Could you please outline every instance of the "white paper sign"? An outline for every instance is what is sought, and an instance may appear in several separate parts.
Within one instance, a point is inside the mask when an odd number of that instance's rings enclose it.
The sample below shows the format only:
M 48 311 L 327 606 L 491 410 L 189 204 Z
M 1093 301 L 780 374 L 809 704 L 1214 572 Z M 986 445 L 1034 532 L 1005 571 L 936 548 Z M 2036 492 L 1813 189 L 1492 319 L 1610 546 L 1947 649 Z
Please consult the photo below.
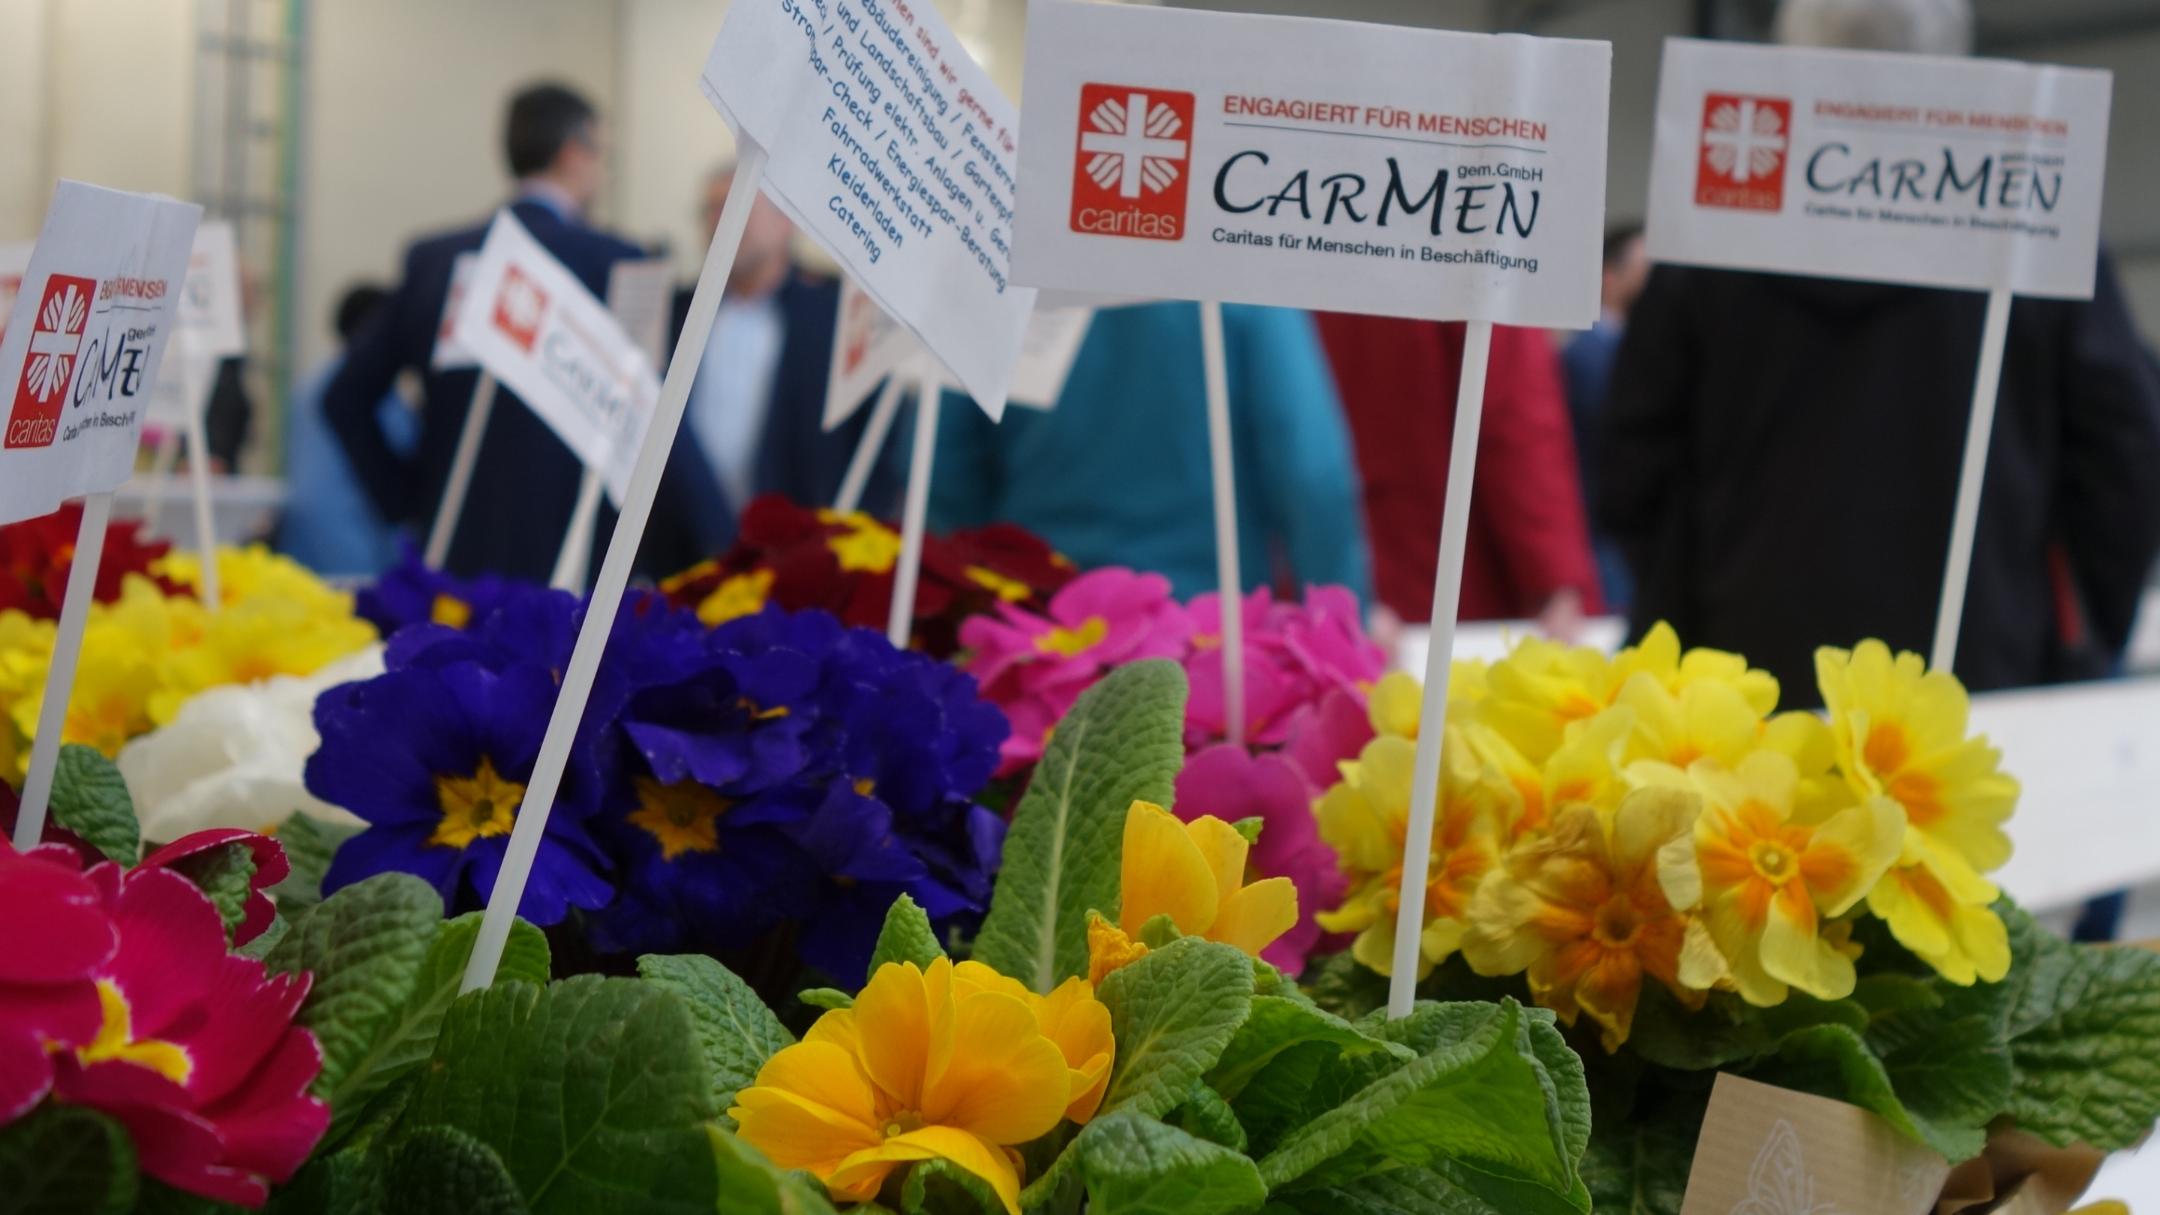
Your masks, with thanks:
M 822 423 L 825 430 L 833 430 L 850 418 L 885 377 L 896 372 L 920 346 L 912 334 L 879 306 L 874 298 L 849 276 L 842 279 L 828 379 L 828 388 Z
M 1094 309 L 1073 307 L 1048 308 L 1038 306 L 1030 321 L 1009 396 L 1014 405 L 1046 411 L 1054 409 L 1094 318 Z
M 1437 319 L 1477 319 L 1551 327 L 1588 327 L 1596 318 L 1604 203 L 1609 44 L 1446 32 L 1345 22 L 1148 7 L 1038 0 L 1028 10 L 1028 79 L 1014 273 L 1019 283 L 1074 292 L 1243 302 Z
M 174 315 L 201 209 L 193 204 L 62 180 L 57 188 L 0 345 L 0 387 L 9 403 L 4 429 L 0 431 L 0 523 L 47 514 L 70 497 L 113 490 L 129 479 L 146 405 L 174 325 Z
M 1018 113 L 973 61 L 927 0 L 735 0 L 712 48 L 701 80 L 707 96 L 732 126 L 771 154 L 764 182 L 775 200 L 947 366 L 992 418 L 1000 417 L 1034 292 L 1012 285 L 1009 269 Z
M 0 337 L 4 337 L 7 324 L 34 246 L 32 242 L 0 242 Z
M 673 266 L 665 257 L 618 261 L 611 267 L 607 292 L 607 308 L 639 350 L 644 353 L 656 375 L 665 370 L 674 296 Z
M 233 227 L 228 220 L 205 220 L 197 228 L 174 322 L 173 345 L 149 401 L 146 424 L 152 427 L 185 426 L 191 412 L 205 408 L 220 361 L 245 353 L 246 343 Z
M 453 326 L 454 337 L 483 366 L 538 414 L 587 467 L 599 469 L 612 499 L 622 499 L 644 430 L 659 396 L 659 384 L 645 356 L 604 306 L 507 211 L 498 212 L 477 258 Z
M 1665 43 L 1647 229 L 1648 250 L 1656 260 L 1842 278 L 1976 289 L 2003 287 L 2028 295 L 2089 299 L 2093 289 L 2111 85 L 2107 71 L 1867 52 L 1780 48 L 1674 39 Z
M 478 366 L 472 352 L 457 341 L 455 334 L 455 321 L 470 283 L 472 272 L 478 253 L 459 253 L 453 260 L 450 280 L 446 294 L 444 309 L 430 357 L 430 366 L 436 370 L 454 370 Z

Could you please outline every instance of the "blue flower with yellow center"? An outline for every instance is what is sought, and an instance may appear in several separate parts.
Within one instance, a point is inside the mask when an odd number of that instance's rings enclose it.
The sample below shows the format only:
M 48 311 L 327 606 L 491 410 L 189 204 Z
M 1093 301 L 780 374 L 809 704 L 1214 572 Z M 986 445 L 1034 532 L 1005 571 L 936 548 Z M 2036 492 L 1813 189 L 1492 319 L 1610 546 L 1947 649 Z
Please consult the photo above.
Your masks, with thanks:
M 391 637 L 408 626 L 430 623 L 460 629 L 489 615 L 506 597 L 538 587 L 487 574 L 467 578 L 428 568 L 418 547 L 408 541 L 401 546 L 398 562 L 356 594 L 355 612 L 377 628 L 382 637 Z

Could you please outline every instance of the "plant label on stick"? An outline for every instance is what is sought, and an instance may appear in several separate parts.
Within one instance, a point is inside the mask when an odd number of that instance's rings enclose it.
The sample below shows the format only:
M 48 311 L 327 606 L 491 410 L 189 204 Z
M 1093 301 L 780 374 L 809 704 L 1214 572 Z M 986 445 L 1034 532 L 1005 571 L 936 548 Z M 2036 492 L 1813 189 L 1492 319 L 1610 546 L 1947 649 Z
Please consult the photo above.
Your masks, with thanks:
M 222 360 L 244 354 L 246 345 L 234 232 L 229 220 L 207 220 L 197 227 L 175 317 L 174 356 L 166 361 L 149 407 L 147 425 L 176 428 L 186 436 L 189 454 L 188 479 L 200 566 L 200 588 L 205 606 L 215 612 L 221 602 L 216 563 L 216 540 L 204 417 Z M 175 446 L 162 442 L 157 453 L 161 463 Z M 156 515 L 157 500 L 146 503 L 146 514 Z
M 1720 1073 L 1716 1078 L 1687 1183 L 1680 1215 L 1724 1215 L 1741 1212 L 1774 1215 L 1826 1215 L 1830 1212 L 1867 1212 L 1876 1215 L 1922 1215 L 1933 1211 L 1951 1167 L 1938 1153 L 1902 1135 L 1882 1118 L 1855 1105 Z
M 497 381 L 517 394 L 589 468 L 598 470 L 611 497 L 620 502 L 626 490 L 631 465 L 660 388 L 644 354 L 603 305 L 507 212 L 498 212 L 479 254 L 452 329 L 454 336 Z
M 674 295 L 673 263 L 663 257 L 618 261 L 611 267 L 606 298 L 607 308 L 640 351 L 644 353 L 657 378 L 666 357 Z
M 1001 415 L 1034 292 L 1014 286 L 1009 273 L 1020 117 L 930 5 L 899 0 L 744 0 L 731 6 L 701 77 L 707 97 L 735 128 L 769 151 L 771 195 L 799 226 L 831 253 L 881 307 L 933 352 L 993 420 Z
M 138 439 L 174 323 L 200 207 L 164 198 L 63 181 L 56 188 L 40 239 L 23 275 L 0 351 L 0 387 L 8 409 L 0 437 L 0 523 L 48 514 L 68 498 L 116 490 L 132 473 Z
M 477 363 L 471 352 L 457 340 L 455 321 L 470 283 L 472 271 L 477 258 L 477 252 L 459 253 L 454 259 L 443 312 L 430 358 L 430 368 L 439 371 L 476 367 Z
M 34 247 L 33 242 L 0 242 L 0 338 L 4 338 L 7 325 Z
M 823 428 L 830 431 L 847 422 L 883 380 L 898 373 L 903 363 L 920 348 L 913 335 L 883 310 L 872 296 L 852 278 L 843 276 L 837 309 L 834 341 L 830 362 Z
M 1027 329 L 1009 395 L 1011 404 L 1042 411 L 1054 409 L 1091 326 L 1095 309 L 1081 306 L 1049 308 L 1038 302 Z
M 1608 45 L 1595 42 L 1468 34 L 1325 20 L 1038 0 L 1028 10 L 1028 103 L 1021 146 L 1022 208 L 1015 237 L 1015 281 L 1058 292 L 1217 300 L 1437 319 L 1479 318 L 1553 327 L 1585 327 L 1595 319 L 1605 173 Z
M 1942 582 L 1930 666 L 1951 671 L 1957 646 L 2013 294 L 2084 300 L 2093 296 L 2111 87 L 2106 71 L 1878 52 L 1783 48 L 1671 38 L 1664 47 L 1647 229 L 1647 252 L 1658 261 L 1932 287 L 1985 290 L 1989 292 Z

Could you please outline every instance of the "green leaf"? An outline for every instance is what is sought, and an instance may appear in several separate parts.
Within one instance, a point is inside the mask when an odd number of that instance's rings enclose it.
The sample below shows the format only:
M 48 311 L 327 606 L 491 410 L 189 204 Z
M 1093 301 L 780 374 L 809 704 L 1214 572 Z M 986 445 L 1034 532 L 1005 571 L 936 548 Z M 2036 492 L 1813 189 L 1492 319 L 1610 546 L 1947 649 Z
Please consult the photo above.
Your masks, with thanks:
M 2008 1045 L 2014 1078 L 2007 1107 L 2021 1128 L 2059 1146 L 2080 1141 L 2107 1152 L 2129 1147 L 2149 1131 L 2160 1114 L 2160 1053 L 2152 1046 L 2160 1037 L 2160 956 L 2145 950 L 2072 945 L 2031 926 L 2026 935 L 2013 926 L 2013 939 L 2023 956 L 2014 963 L 2010 982 L 2017 984 L 2007 1015 Z
M 415 1122 L 451 1125 L 488 1145 L 500 1157 L 535 1215 L 616 1211 L 665 1212 L 711 1211 L 716 1200 L 716 1176 L 704 1126 L 718 1113 L 687 1005 L 672 992 L 632 979 L 581 976 L 544 988 L 514 980 L 460 998 L 452 1005 L 408 1116 Z
M 1531 1063 L 1547 1102 L 1548 1119 L 1561 1145 L 1563 1157 L 1572 1169 L 1586 1151 L 1592 1131 L 1592 1122 L 1589 1090 L 1583 1062 L 1566 1043 L 1557 1026 L 1555 1014 L 1543 1008 L 1526 1008 L 1517 1048 Z
M 1178 665 L 1163 659 L 1119 667 L 1082 695 L 1057 728 L 1013 819 L 989 913 L 974 946 L 975 958 L 1045 994 L 1066 978 L 1087 973 L 1086 915 L 1089 910 L 1116 913 L 1123 823 L 1133 800 L 1169 805 L 1183 757 L 1185 678 Z
M 303 914 L 265 960 L 271 973 L 310 972 L 314 985 L 295 1022 L 316 1033 L 325 1063 L 310 1091 L 330 1103 L 334 1120 L 324 1143 L 335 1143 L 352 1125 L 371 1097 L 430 1057 L 443 1015 L 458 989 L 478 927 L 480 912 L 444 924 L 439 896 L 424 881 L 406 874 L 385 874 L 357 883 Z M 545 939 L 535 927 L 521 922 L 514 925 L 497 978 L 545 982 L 550 964 Z
M 1476 1176 L 1508 1191 L 1543 1192 L 1541 1209 L 1568 1210 L 1581 1186 L 1563 1134 L 1567 1120 L 1553 1109 L 1536 1056 L 1522 1052 L 1522 1009 L 1511 1000 L 1499 1005 L 1473 1004 L 1423 1005 L 1411 1020 L 1386 1023 L 1392 1037 L 1425 1051 L 1289 1134 L 1260 1164 L 1261 1173 L 1272 1189 L 1312 1176 L 1312 1185 L 1335 1185 L 1370 1168 L 1374 1158 L 1396 1165 L 1430 1168 L 1449 1162 L 1470 1167 Z
M 207 895 L 220 914 L 229 938 L 245 918 L 246 907 L 256 869 L 252 851 L 246 844 L 235 841 L 182 858 L 169 867 L 191 881 Z
M 135 1207 L 138 1189 L 137 1160 L 128 1133 L 120 1124 L 86 1107 L 47 1102 L 26 1116 L 0 1128 L 0 1192 L 9 1211 L 27 1215 L 118 1215 Z
M 1249 845 L 1257 842 L 1265 825 L 1264 817 L 1251 816 L 1234 821 L 1231 826 Z
M 804 989 L 797 993 L 797 998 L 802 1004 L 829 1011 L 853 1008 L 854 998 L 848 993 L 838 989 L 826 987 Z
M 1117 1048 L 1115 1065 L 1102 1108 L 1105 1113 L 1127 1110 L 1150 1116 L 1164 1115 L 1182 1099 L 1189 1086 L 1216 1064 L 1250 1009 L 1252 970 L 1247 957 L 1232 946 L 1190 938 L 1153 952 L 1104 978 L 1097 996 L 1109 1009 Z
M 1300 1215 L 1511 1215 L 1456 1187 L 1443 1173 L 1408 1167 L 1371 1175 L 1334 1187 L 1301 1190 L 1283 1197 L 1283 1205 Z
M 712 1084 L 714 1105 L 724 1120 L 740 1089 L 750 1086 L 766 1061 L 795 1040 L 746 982 L 712 958 L 699 955 L 668 956 L 646 955 L 638 960 L 639 975 L 648 983 L 680 995 L 687 1005 Z
M 485 1143 L 451 1126 L 433 1125 L 419 1128 L 398 1146 L 386 1171 L 385 1208 L 401 1215 L 525 1215 L 527 1207 L 498 1155 Z
M 1093 1120 L 1075 1141 L 1079 1170 L 1087 1185 L 1089 1215 L 1225 1215 L 1258 1210 L 1268 1195 L 1254 1162 L 1239 1152 L 1131 1112 L 1119 1112 Z
M 326 823 L 303 813 L 295 813 L 280 823 L 273 833 L 284 849 L 290 868 L 288 877 L 270 891 L 283 916 L 293 915 L 322 901 L 321 884 L 337 848 L 360 831 L 361 827 Z
M 1167 1120 L 1198 1137 L 1242 1153 L 1248 1148 L 1248 1138 L 1234 1111 L 1221 1094 L 1204 1081 L 1197 1081 L 1188 1088 L 1184 1100 L 1176 1106 Z
M 902 1211 L 907 1215 L 1004 1215 L 1004 1205 L 988 1181 L 947 1160 L 932 1158 L 915 1165 L 908 1173 L 902 1188 Z
M 211 1199 L 180 1189 L 145 1175 L 141 1181 L 138 1198 L 133 1208 L 133 1215 L 243 1215 L 245 1208 Z
M 313 1157 L 286 1185 L 277 1188 L 262 1215 L 384 1215 L 382 1156 L 363 1148 L 350 1146 L 329 1155 Z
M 1145 921 L 1137 935 L 1139 942 L 1151 949 L 1160 949 L 1182 938 L 1184 934 L 1178 929 L 1173 918 L 1167 914 L 1158 914 Z M 1091 916 L 1099 914 L 1091 912 Z
M 889 909 L 878 938 L 867 973 L 874 976 L 880 967 L 889 962 L 912 962 L 924 969 L 937 959 L 945 956 L 926 913 L 909 895 L 902 893 Z
M 1414 1049 L 1368 1036 L 1343 1019 L 1316 1006 L 1281 996 L 1257 996 L 1252 1001 L 1250 1015 L 1239 1028 L 1209 1076 L 1210 1083 L 1230 1101 L 1236 1101 L 1248 1083 L 1284 1051 L 1306 1042 L 1326 1042 L 1352 1051 L 1375 1050 L 1388 1052 L 1405 1061 L 1416 1057 Z
M 76 834 L 123 868 L 134 866 L 141 854 L 139 827 L 130 793 L 117 767 L 94 748 L 80 744 L 63 744 L 58 755 L 49 802 L 49 821 Z
M 1598 1124 L 1580 1168 L 1598 1215 L 1680 1215 L 1706 1104 L 1706 1093 L 1675 1097 L 1657 1106 L 1654 1112 Z
M 717 1126 L 706 1127 L 718 1174 L 719 1215 L 834 1215 L 834 1209 L 821 1188 L 813 1179 L 779 1170 L 748 1144 Z
M 1361 964 L 1346 950 L 1309 964 L 1303 976 L 1313 1001 L 1336 1015 L 1355 1020 L 1385 1006 L 1388 994 L 1388 980 Z
M 1972 1119 L 1970 1108 L 1961 1108 L 1960 1090 L 1989 1083 L 1985 1073 L 2001 1061 L 1916 1056 L 1908 1061 L 1914 1066 L 1914 1096 L 1926 1095 L 1938 1112 L 1953 1115 L 1939 1120 L 1926 1109 L 1916 1109 L 1903 1098 L 1885 1062 L 1860 1035 L 1842 1024 L 1824 1024 L 1797 1031 L 1781 1040 L 1776 1057 L 1751 1073 L 1751 1078 L 1847 1102 L 1875 1112 L 1903 1134 L 1925 1144 L 1954 1163 L 1976 1156 L 1986 1142 L 1986 1118 Z M 1970 1068 L 1975 1078 L 1943 1074 L 1963 1068 Z M 1979 1044 L 1968 1041 L 1953 1044 L 1953 1050 L 1970 1050 Z

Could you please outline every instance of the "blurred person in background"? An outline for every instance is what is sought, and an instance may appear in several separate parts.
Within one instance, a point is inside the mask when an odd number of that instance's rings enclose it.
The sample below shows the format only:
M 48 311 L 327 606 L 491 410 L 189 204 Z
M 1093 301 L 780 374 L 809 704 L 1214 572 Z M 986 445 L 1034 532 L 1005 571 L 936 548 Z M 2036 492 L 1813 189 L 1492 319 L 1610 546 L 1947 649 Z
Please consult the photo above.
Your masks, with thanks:
M 942 531 L 1005 521 L 1033 530 L 1083 569 L 1118 564 L 1166 575 L 1181 599 L 1218 589 L 1210 454 L 1198 306 L 1167 302 L 1097 311 L 1054 410 L 1011 407 L 996 425 L 963 396 L 948 394 L 941 411 L 930 512 L 931 527 Z M 1226 305 L 1223 311 L 1242 577 L 1247 587 L 1336 584 L 1371 599 L 1370 563 L 1358 507 L 1357 478 L 1336 395 L 1309 315 L 1299 311 Z
M 1816 647 L 1879 637 L 1898 650 L 1931 650 L 1986 303 L 1980 293 L 1659 265 L 1632 313 L 1613 377 L 1597 471 L 1599 519 L 1626 549 L 1636 583 L 1631 630 L 1669 619 L 1687 643 L 1740 651 L 1779 678 L 1787 706 L 1818 704 L 1812 657 Z M 2092 301 L 2021 299 L 2014 302 L 1954 673 L 1975 690 L 2013 687 L 2104 673 L 2124 646 L 2160 537 L 2160 378 L 2134 327 L 2112 265 L 2102 258 Z M 1785 0 L 1776 27 L 1786 43 L 1952 54 L 1970 50 L 1971 13 L 1954 0 Z
M 285 471 L 292 491 L 275 533 L 277 549 L 319 573 L 331 577 L 360 578 L 376 575 L 396 560 L 402 530 L 379 512 L 357 481 L 353 468 L 323 415 L 324 393 L 344 362 L 344 349 L 389 299 L 388 291 L 374 284 L 356 284 L 341 296 L 333 321 L 340 348 L 304 379 L 290 398 L 285 425 Z M 394 388 L 379 399 L 373 421 L 391 451 L 409 457 L 418 434 L 418 418 L 408 402 Z
M 1602 413 L 1629 312 L 1645 286 L 1651 268 L 1641 225 L 1627 224 L 1609 229 L 1603 243 L 1600 316 L 1591 328 L 1572 335 L 1562 349 L 1562 363 L 1584 501 L 1595 500 L 1593 479 L 1596 423 Z M 1594 518 L 1590 522 L 1591 543 L 1606 610 L 1617 613 L 1627 610 L 1630 588 L 1625 560 L 1617 544 L 1600 530 Z
M 1598 591 L 1556 352 L 1544 331 L 1494 326 L 1458 615 L 1467 620 L 1536 618 L 1546 633 L 1569 641 L 1579 634 L 1584 616 L 1598 605 Z M 1463 324 L 1331 313 L 1316 317 L 1355 442 L 1379 601 L 1403 621 L 1424 624 L 1430 616 L 1456 401 L 1466 329 Z
M 438 372 L 429 364 L 457 256 L 482 246 L 487 222 L 420 239 L 405 254 L 402 282 L 355 340 L 325 394 L 323 410 L 381 516 L 426 532 L 441 498 L 478 375 L 472 368 Z M 538 581 L 549 578 L 572 513 L 583 470 L 576 456 L 513 394 L 504 388 L 495 399 L 446 566 L 457 573 L 493 572 Z M 515 187 L 508 208 L 540 244 L 602 301 L 613 264 L 645 256 L 640 247 L 589 225 L 586 216 L 608 178 L 605 127 L 593 106 L 575 90 L 547 82 L 522 89 L 508 105 L 503 147 Z M 676 443 L 639 559 L 639 570 L 656 576 L 686 566 L 704 554 L 689 525 L 725 515 L 726 507 L 694 442 Z M 395 451 L 377 423 L 378 405 L 404 371 L 418 374 L 423 384 L 419 441 L 409 456 Z M 613 512 L 604 506 L 596 531 L 596 549 L 610 534 Z
M 806 506 L 828 506 L 835 497 L 869 414 L 866 409 L 829 434 L 822 425 L 840 289 L 835 277 L 809 273 L 794 262 L 791 222 L 768 197 L 760 197 L 753 206 L 686 410 L 686 430 L 695 437 L 715 479 L 736 513 L 761 493 L 778 493 Z M 730 191 L 734 167 L 726 163 L 707 177 L 702 210 L 707 232 L 716 229 Z M 883 515 L 894 507 L 896 482 L 891 470 L 891 442 L 863 500 L 864 508 Z M 716 552 L 733 540 L 734 516 L 728 516 L 706 550 Z M 687 315 L 691 292 L 687 287 L 676 295 L 675 325 L 679 331 Z

